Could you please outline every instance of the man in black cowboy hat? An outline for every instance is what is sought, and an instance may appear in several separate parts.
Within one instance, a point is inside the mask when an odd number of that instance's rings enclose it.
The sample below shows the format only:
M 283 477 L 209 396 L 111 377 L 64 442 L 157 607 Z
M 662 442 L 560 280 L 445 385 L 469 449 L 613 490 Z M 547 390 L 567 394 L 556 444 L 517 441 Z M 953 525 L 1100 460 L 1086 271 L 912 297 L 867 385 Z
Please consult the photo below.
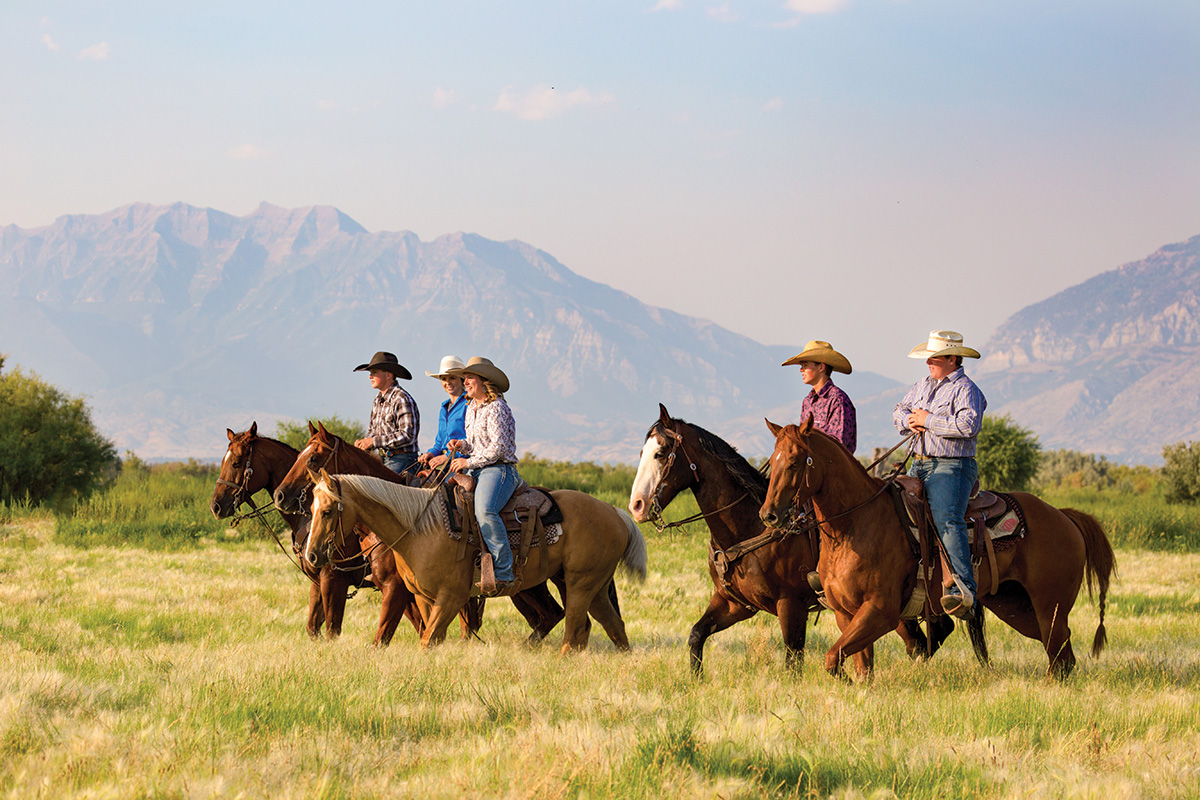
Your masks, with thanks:
M 374 354 L 370 362 L 356 367 L 353 371 L 369 371 L 371 387 L 379 391 L 373 403 L 367 436 L 354 442 L 356 446 L 365 450 L 378 448 L 384 464 L 395 472 L 400 473 L 416 462 L 420 421 L 418 408 L 410 394 L 396 383 L 398 378 L 411 380 L 411 373 L 399 363 L 394 354 L 382 351 Z

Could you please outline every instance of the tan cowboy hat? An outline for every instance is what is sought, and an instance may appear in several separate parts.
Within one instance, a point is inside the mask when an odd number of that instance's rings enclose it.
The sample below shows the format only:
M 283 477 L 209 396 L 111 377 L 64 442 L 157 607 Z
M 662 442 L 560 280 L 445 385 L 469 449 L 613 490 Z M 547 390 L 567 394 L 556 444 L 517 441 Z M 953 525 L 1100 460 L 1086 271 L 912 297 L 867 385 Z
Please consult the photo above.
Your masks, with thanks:
M 508 392 L 510 385 L 509 380 L 505 373 L 497 367 L 487 358 L 476 356 L 471 358 L 464 367 L 448 371 L 451 375 L 463 376 L 469 374 L 477 376 L 493 384 L 498 392 L 502 394 Z
M 918 359 L 926 359 L 932 357 L 958 355 L 973 358 L 980 358 L 981 354 L 974 349 L 963 345 L 963 336 L 959 332 L 944 330 L 935 330 L 930 332 L 928 341 L 913 348 L 907 357 Z
M 411 379 L 412 375 L 406 368 L 399 364 L 397 358 L 394 354 L 383 351 L 378 351 L 373 356 L 370 362 L 357 367 L 352 371 L 363 371 L 380 370 L 389 372 L 401 379 Z
M 783 362 L 782 366 L 795 365 L 802 361 L 812 361 L 827 364 L 832 370 L 848 374 L 852 372 L 852 365 L 845 356 L 833 349 L 829 342 L 818 340 L 811 340 L 805 346 L 802 352 Z
M 439 380 L 446 377 L 451 377 L 451 370 L 461 369 L 465 366 L 461 358 L 455 355 L 447 355 L 441 359 L 438 372 L 435 373 L 427 371 L 424 373 L 429 377 L 434 378 Z

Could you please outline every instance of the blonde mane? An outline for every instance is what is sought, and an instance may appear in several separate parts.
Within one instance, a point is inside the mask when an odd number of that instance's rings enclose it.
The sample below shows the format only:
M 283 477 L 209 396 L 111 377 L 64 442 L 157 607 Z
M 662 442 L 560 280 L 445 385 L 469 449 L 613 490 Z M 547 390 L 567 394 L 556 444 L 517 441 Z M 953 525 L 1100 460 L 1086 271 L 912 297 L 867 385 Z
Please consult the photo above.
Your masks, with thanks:
M 347 486 L 364 497 L 382 505 L 394 514 L 403 527 L 414 533 L 425 533 L 444 530 L 448 527 L 446 522 L 444 504 L 432 497 L 438 488 L 424 489 L 410 487 L 365 475 L 342 474 L 335 476 L 343 488 L 343 494 Z M 323 479 L 318 482 L 314 490 L 328 496 L 336 501 L 342 501 Z

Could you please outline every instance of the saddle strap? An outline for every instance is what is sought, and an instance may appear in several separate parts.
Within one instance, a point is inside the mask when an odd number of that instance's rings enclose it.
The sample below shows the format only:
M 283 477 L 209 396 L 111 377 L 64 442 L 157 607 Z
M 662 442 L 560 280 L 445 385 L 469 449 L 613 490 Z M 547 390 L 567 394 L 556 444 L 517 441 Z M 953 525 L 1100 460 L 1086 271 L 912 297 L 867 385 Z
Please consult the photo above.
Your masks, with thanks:
M 975 520 L 976 526 L 976 536 L 977 540 L 982 538 L 986 552 L 986 557 L 989 567 L 990 579 L 989 594 L 994 594 L 997 590 L 999 581 L 998 572 L 998 566 L 996 558 L 994 545 L 991 537 L 986 528 L 984 519 L 980 516 Z

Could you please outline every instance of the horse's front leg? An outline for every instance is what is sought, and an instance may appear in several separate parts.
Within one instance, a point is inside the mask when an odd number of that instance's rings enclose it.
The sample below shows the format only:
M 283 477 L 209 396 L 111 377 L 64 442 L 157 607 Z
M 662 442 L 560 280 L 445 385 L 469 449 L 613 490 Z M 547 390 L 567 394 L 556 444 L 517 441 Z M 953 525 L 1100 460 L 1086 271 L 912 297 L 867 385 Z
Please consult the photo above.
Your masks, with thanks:
M 739 622 L 750 618 L 756 614 L 757 610 L 733 601 L 718 591 L 713 593 L 708 607 L 702 616 L 693 626 L 688 638 L 691 665 L 693 673 L 698 676 L 702 673 L 704 644 L 711 635 L 726 629 Z
M 838 677 L 842 676 L 842 666 L 846 658 L 859 652 L 896 627 L 899 621 L 898 608 L 892 613 L 887 612 L 869 600 L 860 606 L 852 616 L 842 611 L 837 611 L 837 620 L 842 634 L 827 653 L 825 663 L 826 670 L 833 676 Z M 856 665 L 869 671 L 873 664 L 873 650 L 861 661 L 856 661 Z
M 785 666 L 790 669 L 799 670 L 803 665 L 803 652 L 805 648 L 808 613 L 808 599 L 792 596 L 786 596 L 777 601 L 776 608 L 785 648 Z
M 325 615 L 320 580 L 315 580 L 310 583 L 310 589 L 308 613 L 306 628 L 308 635 L 314 639 L 319 637 L 325 619 Z
M 422 598 L 418 597 L 418 602 L 422 607 L 423 615 L 425 619 L 425 629 L 421 639 L 421 647 L 425 649 L 444 642 L 449 624 L 459 615 L 469 596 L 469 592 L 452 592 L 442 591 L 426 610 L 425 606 L 428 601 L 422 602 Z

